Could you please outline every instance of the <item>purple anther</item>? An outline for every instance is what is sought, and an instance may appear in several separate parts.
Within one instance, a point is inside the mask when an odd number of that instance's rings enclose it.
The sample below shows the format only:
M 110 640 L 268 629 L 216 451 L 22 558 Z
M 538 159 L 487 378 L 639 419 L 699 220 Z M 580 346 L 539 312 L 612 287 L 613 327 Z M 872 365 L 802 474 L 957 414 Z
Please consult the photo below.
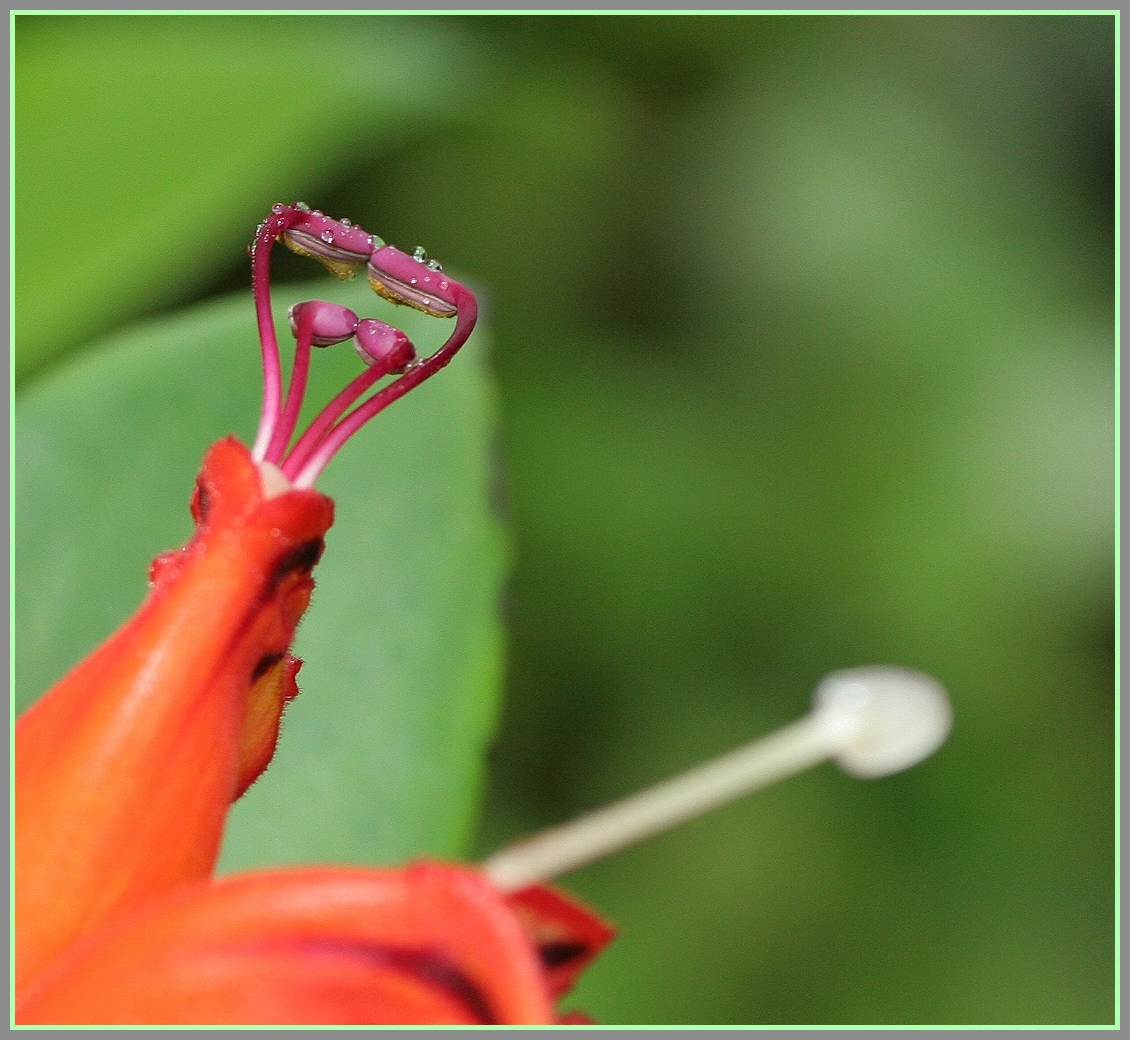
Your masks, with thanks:
M 358 327 L 359 319 L 353 311 L 343 306 L 318 300 L 295 304 L 289 309 L 288 316 L 290 327 L 295 336 L 299 336 L 299 316 L 308 312 L 311 323 L 312 346 L 327 347 L 352 338 Z
M 368 261 L 374 249 L 383 246 L 383 241 L 349 222 L 334 220 L 317 211 L 309 212 L 295 208 L 296 218 L 281 235 L 281 239 L 292 251 L 318 259 L 337 277 L 346 279 Z
M 357 351 L 367 366 L 379 366 L 386 374 L 400 374 L 419 358 L 413 345 L 404 332 L 378 319 L 364 319 L 358 323 L 355 334 Z
M 396 304 L 405 304 L 436 317 L 453 318 L 458 310 L 457 293 L 453 288 L 454 283 L 444 274 L 441 268 L 430 266 L 422 250 L 418 250 L 419 257 L 411 256 L 392 246 L 385 246 L 374 251 L 368 261 L 367 273 L 371 286 L 378 294 Z
M 476 323 L 479 308 L 471 290 L 444 274 L 441 266 L 418 247 L 414 256 L 407 255 L 345 220 L 335 221 L 299 202 L 289 207 L 278 202 L 257 229 L 252 249 L 252 279 L 264 374 L 263 410 L 253 452 L 255 461 L 274 463 L 297 488 L 311 487 L 332 456 L 361 427 L 395 401 L 446 366 L 469 337 Z M 438 317 L 456 319 L 444 345 L 423 360 L 403 332 L 375 319 L 360 320 L 350 309 L 323 301 L 308 301 L 291 307 L 289 321 L 297 342 L 285 403 L 282 399 L 282 375 L 270 295 L 270 255 L 277 240 L 298 253 L 315 257 L 337 276 L 345 279 L 367 262 L 369 279 L 376 292 L 394 303 L 404 304 Z M 327 404 L 289 450 L 303 403 L 313 346 L 327 346 L 354 337 L 367 367 Z M 386 376 L 398 377 L 361 402 L 361 398 Z

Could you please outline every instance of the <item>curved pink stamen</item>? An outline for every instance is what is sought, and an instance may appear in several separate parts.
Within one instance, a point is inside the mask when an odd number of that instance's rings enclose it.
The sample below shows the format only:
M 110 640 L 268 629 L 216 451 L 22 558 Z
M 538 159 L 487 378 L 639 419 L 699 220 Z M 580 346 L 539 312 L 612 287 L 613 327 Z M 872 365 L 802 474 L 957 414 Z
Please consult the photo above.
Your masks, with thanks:
M 377 357 L 365 350 L 368 367 L 335 396 L 318 415 L 287 456 L 283 467 L 292 474 L 299 472 L 330 431 L 335 423 L 364 393 L 384 376 L 404 370 L 406 364 L 417 360 L 415 351 L 407 337 L 399 330 L 370 319 L 361 322 L 357 332 L 359 354 L 365 349 L 360 342 L 366 325 L 381 325 L 390 333 L 399 338 L 399 342 L 391 345 Z
M 277 236 L 283 232 L 295 216 L 294 208 L 276 204 L 271 214 L 258 226 L 252 248 L 253 288 L 264 375 L 264 394 L 259 427 L 252 453 L 254 459 L 258 462 L 264 461 L 279 418 L 281 395 L 281 370 L 278 344 L 271 307 L 269 276 L 270 253 Z
M 264 371 L 263 409 L 252 456 L 258 461 L 272 461 L 299 487 L 310 487 L 341 446 L 360 428 L 396 400 L 447 365 L 468 338 L 477 320 L 477 302 L 470 290 L 441 273 L 438 263 L 428 261 L 420 248 L 412 258 L 347 222 L 335 222 L 297 202 L 294 206 L 275 205 L 270 216 L 257 228 L 252 250 L 254 295 Z M 333 250 L 349 247 L 348 266 L 358 266 L 368 258 L 370 282 L 381 295 L 440 317 L 455 316 L 456 326 L 443 346 L 427 359 L 404 370 L 405 357 L 415 357 L 410 343 L 401 331 L 370 318 L 359 323 L 362 333 L 391 337 L 399 351 L 376 357 L 360 346 L 371 365 L 332 399 L 288 453 L 286 449 L 295 432 L 307 384 L 312 345 L 323 345 L 318 323 L 319 309 L 338 306 L 316 302 L 301 305 L 292 316 L 297 338 L 296 355 L 285 406 L 282 402 L 282 376 L 277 337 L 271 307 L 268 263 L 275 240 L 297 226 L 305 236 L 287 244 L 297 252 L 316 257 L 340 277 L 343 260 Z M 403 375 L 341 418 L 358 399 L 384 376 L 398 372 Z M 328 342 L 339 341 L 336 330 Z
M 295 429 L 306 389 L 314 334 L 314 317 L 309 307 L 299 310 L 297 318 L 296 353 L 285 405 L 266 451 L 265 460 L 277 464 L 282 457 Z
M 346 441 L 364 425 L 396 400 L 447 365 L 468 338 L 477 320 L 477 302 L 470 290 L 450 279 L 450 292 L 458 308 L 455 328 L 449 338 L 438 351 L 379 392 L 352 412 L 331 430 L 300 470 L 288 464 L 283 466 L 284 473 L 291 478 L 296 487 L 311 487 L 330 460 Z
M 335 422 L 371 387 L 383 377 L 389 374 L 387 366 L 374 365 L 361 373 L 336 395 L 318 415 L 292 449 L 282 467 L 284 474 L 291 476 L 303 467 L 334 426 Z

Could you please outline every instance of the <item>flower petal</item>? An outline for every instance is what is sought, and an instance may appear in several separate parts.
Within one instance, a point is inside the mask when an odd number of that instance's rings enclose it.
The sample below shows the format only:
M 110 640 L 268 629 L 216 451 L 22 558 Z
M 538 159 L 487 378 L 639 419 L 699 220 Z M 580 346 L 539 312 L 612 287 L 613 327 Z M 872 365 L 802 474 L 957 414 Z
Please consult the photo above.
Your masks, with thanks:
M 320 868 L 239 875 L 182 889 L 106 929 L 75 958 L 63 965 L 16 1009 L 19 1023 L 68 1024 L 489 1024 L 549 1023 L 553 1016 L 545 979 L 532 944 L 503 896 L 478 871 L 436 863 L 419 863 L 398 871 Z
M 547 885 L 533 885 L 508 895 L 507 902 L 518 918 L 539 952 L 552 997 L 556 1000 L 571 990 L 580 974 L 615 936 L 615 929 L 584 906 L 557 889 Z
M 287 652 L 277 662 L 267 658 L 262 661 L 252 676 L 252 682 L 240 745 L 239 766 L 234 798 L 239 798 L 262 774 L 270 763 L 277 745 L 283 714 L 287 704 L 299 694 L 296 678 L 303 662 Z
M 208 874 L 216 861 L 225 814 L 239 787 L 250 692 L 258 668 L 286 653 L 314 585 L 310 575 L 333 517 L 333 502 L 314 491 L 291 491 L 265 500 L 258 469 L 244 446 L 229 438 L 210 448 L 192 504 L 198 531 L 183 550 L 159 557 L 152 574 L 153 589 L 135 616 L 18 719 L 16 730 L 16 958 L 18 994 L 73 943 L 131 905 Z

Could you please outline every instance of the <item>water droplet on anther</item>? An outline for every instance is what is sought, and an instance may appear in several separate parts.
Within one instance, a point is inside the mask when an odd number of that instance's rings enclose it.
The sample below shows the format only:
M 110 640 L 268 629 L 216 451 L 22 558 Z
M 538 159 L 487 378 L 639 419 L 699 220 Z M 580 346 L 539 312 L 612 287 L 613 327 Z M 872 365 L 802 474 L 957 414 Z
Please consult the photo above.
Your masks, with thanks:
M 330 231 L 326 230 L 321 233 L 320 239 L 327 244 L 332 244 L 334 239 L 333 235 Z

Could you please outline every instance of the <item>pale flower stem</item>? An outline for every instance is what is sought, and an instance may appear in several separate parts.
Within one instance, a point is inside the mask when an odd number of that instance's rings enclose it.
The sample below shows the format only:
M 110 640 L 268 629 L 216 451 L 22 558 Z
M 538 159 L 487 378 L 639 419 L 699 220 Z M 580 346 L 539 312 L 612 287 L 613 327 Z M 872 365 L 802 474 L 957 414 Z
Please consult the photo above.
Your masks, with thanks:
M 499 851 L 482 864 L 482 869 L 502 891 L 515 891 L 569 872 L 749 793 L 812 767 L 830 758 L 837 749 L 836 735 L 830 731 L 825 718 L 813 713 L 749 744 L 627 798 Z

